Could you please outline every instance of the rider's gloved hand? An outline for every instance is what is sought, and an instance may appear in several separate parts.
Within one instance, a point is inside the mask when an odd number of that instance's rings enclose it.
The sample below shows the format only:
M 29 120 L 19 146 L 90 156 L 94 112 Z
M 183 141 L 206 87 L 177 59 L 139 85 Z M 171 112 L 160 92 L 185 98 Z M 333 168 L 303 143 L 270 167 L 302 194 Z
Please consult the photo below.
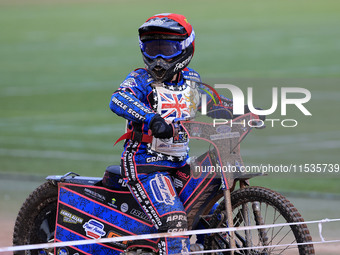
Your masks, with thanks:
M 244 112 L 245 114 L 250 112 L 248 105 L 245 105 L 244 108 Z M 258 115 L 260 120 L 265 121 L 266 117 L 265 115 Z M 260 110 L 264 110 L 261 108 L 255 107 L 255 109 Z
M 163 139 L 165 138 L 169 138 L 173 137 L 174 133 L 174 128 L 172 124 L 168 124 L 158 113 L 155 117 L 153 117 L 150 123 L 149 127 L 151 130 L 154 137 Z

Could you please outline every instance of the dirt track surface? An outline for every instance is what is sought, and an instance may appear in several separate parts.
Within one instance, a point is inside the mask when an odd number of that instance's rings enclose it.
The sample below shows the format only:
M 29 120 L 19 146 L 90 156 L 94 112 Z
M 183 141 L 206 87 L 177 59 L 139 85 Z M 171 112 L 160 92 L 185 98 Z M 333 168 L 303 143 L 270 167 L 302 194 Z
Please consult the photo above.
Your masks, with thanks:
M 28 181 L 20 182 L 13 180 L 4 180 L 4 177 L 0 181 L 0 247 L 12 246 L 12 238 L 14 222 L 21 205 L 30 192 L 42 183 L 43 180 L 38 182 L 36 181 Z M 340 218 L 340 205 L 339 201 L 333 200 L 318 199 L 298 198 L 294 198 L 290 197 L 291 202 L 296 206 L 306 221 L 318 220 L 327 218 L 331 219 Z M 325 240 L 340 239 L 340 222 L 336 222 L 334 223 L 329 223 L 323 224 L 322 234 Z M 316 254 L 321 255 L 336 255 L 340 254 L 340 242 L 336 243 L 315 245 Z M 308 226 L 313 238 L 313 241 L 320 241 L 319 232 L 317 224 Z M 0 253 L 0 255 L 11 255 L 11 252 L 3 252 L 5 253 Z

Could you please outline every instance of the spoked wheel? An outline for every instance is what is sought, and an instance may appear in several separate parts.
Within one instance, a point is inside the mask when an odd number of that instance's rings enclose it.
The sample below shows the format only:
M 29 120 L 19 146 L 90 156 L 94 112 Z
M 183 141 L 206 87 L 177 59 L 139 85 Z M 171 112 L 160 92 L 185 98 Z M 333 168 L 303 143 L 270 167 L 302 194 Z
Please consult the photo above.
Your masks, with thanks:
M 54 236 L 56 216 L 57 206 L 58 191 L 56 186 L 48 182 L 46 182 L 37 188 L 26 200 L 19 211 L 14 228 L 13 239 L 13 244 L 14 246 L 30 244 L 34 244 L 52 242 L 54 241 Z M 29 255 L 54 254 L 53 249 L 45 250 L 31 250 L 14 252 L 17 255 L 22 254 Z
M 269 189 L 258 187 L 246 187 L 233 192 L 231 196 L 233 211 L 233 221 L 235 227 L 252 226 L 275 224 L 285 223 L 300 222 L 304 221 L 302 217 L 294 206 L 283 196 Z M 312 241 L 309 231 L 306 224 L 299 225 L 283 226 L 265 229 L 257 229 L 238 231 L 234 232 L 236 245 L 237 248 L 244 248 L 248 247 L 250 249 L 234 251 L 234 254 L 251 255 L 265 255 L 269 254 L 273 255 L 282 254 L 286 255 L 295 254 L 314 254 L 314 250 L 313 245 L 297 245 L 297 243 L 303 243 Z M 205 237 L 205 250 L 212 250 L 229 249 L 230 238 L 230 234 L 226 233 L 217 233 Z M 227 218 L 224 201 L 222 201 L 215 211 L 213 215 L 209 220 L 209 224 L 211 228 L 228 227 Z M 217 252 L 213 254 L 232 254 L 229 252 Z

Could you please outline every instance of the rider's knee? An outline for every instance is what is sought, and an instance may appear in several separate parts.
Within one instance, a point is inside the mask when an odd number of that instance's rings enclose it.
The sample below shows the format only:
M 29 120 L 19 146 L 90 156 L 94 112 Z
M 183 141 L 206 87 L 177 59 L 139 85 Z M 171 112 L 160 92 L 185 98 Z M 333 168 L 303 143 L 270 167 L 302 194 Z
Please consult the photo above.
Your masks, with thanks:
M 168 214 L 161 219 L 163 222 L 162 226 L 160 229 L 161 232 L 177 232 L 186 231 L 188 228 L 187 217 L 185 213 L 181 213 L 175 212 L 177 213 L 172 213 Z

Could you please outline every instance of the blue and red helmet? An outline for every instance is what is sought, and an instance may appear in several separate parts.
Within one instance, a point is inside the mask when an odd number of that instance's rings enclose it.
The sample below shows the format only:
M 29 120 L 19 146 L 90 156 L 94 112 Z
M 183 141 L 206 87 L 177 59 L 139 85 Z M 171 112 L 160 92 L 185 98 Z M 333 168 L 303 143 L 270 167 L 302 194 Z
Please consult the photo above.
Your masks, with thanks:
M 150 72 L 154 79 L 161 82 L 171 80 L 175 74 L 179 73 L 182 70 L 190 63 L 194 53 L 194 48 L 195 34 L 191 25 L 183 15 L 168 13 L 162 13 L 150 17 L 139 29 L 139 38 L 140 48 L 142 52 L 145 65 L 148 71 Z

